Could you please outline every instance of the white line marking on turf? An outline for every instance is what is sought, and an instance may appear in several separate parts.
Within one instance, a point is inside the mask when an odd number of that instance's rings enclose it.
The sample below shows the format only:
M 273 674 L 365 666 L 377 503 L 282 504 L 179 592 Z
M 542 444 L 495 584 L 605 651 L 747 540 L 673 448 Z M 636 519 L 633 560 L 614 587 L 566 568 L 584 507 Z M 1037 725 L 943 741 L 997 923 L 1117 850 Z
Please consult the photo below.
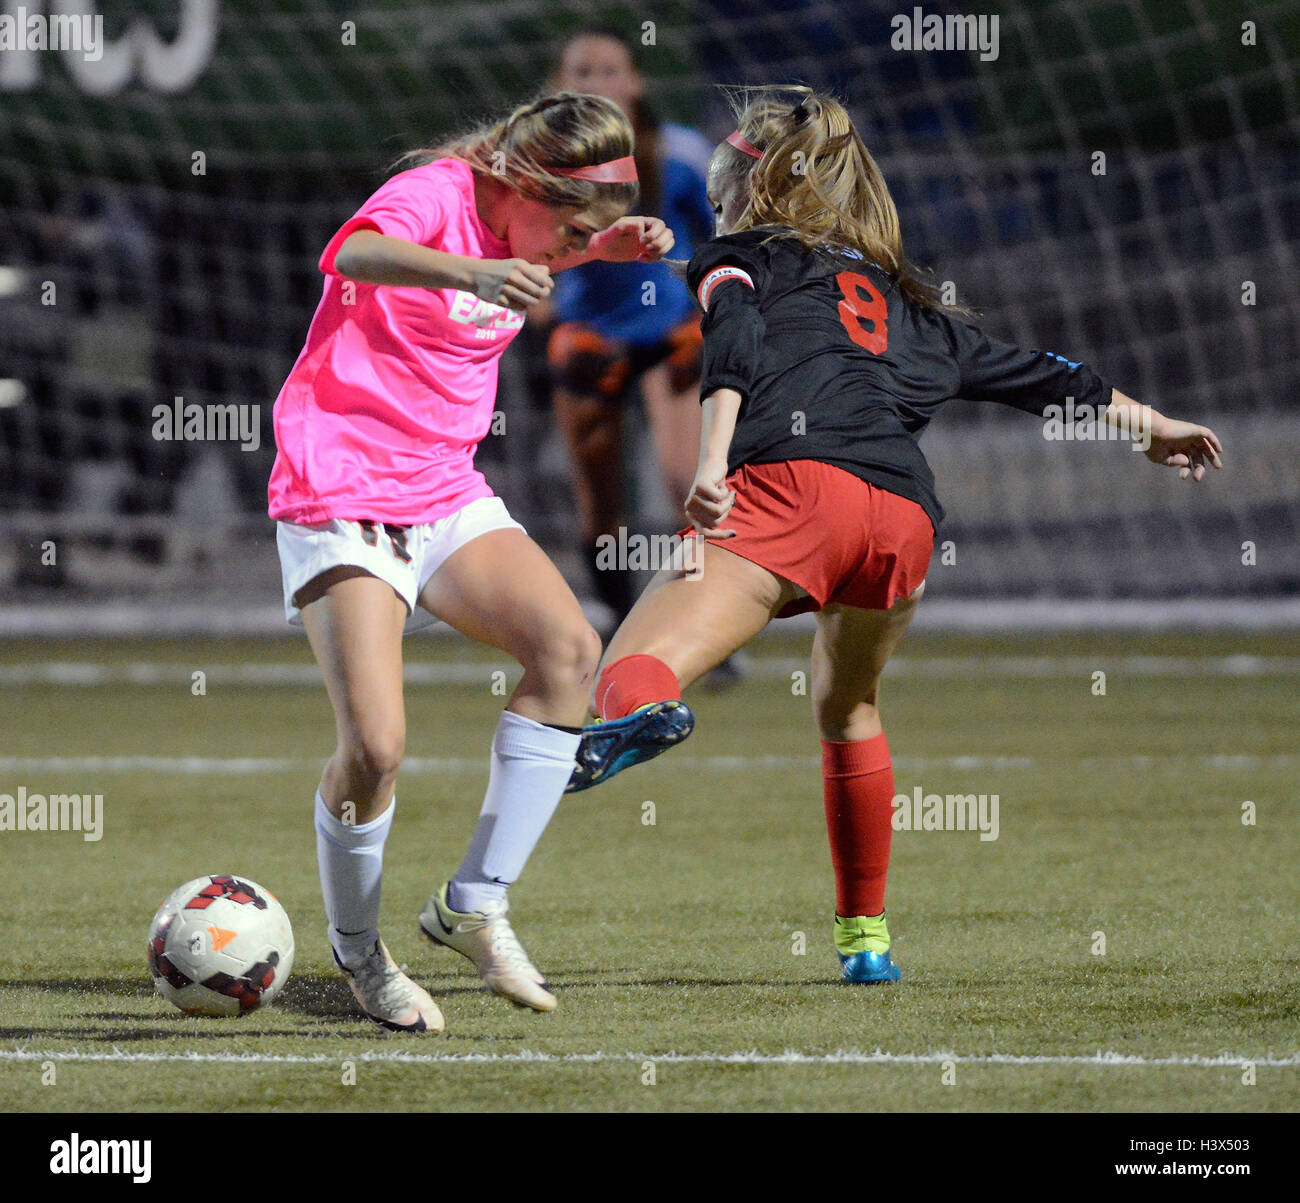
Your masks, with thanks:
M 916 619 L 916 629 L 931 632 L 1021 633 L 1028 631 L 1075 633 L 1081 630 L 1146 631 L 1293 631 L 1300 627 L 1300 600 L 1293 597 L 1176 599 L 1014 599 L 1002 597 L 961 600 L 928 596 Z M 225 597 L 200 603 L 172 599 L 111 601 L 96 597 L 91 604 L 44 601 L 34 605 L 0 605 L 0 635 L 25 637 L 62 635 L 76 638 L 135 635 L 157 637 L 289 635 L 281 603 L 249 604 L 246 598 Z M 816 626 L 813 614 L 782 620 L 785 632 L 810 634 Z M 419 639 L 447 640 L 459 637 L 440 623 Z M 591 619 L 603 618 L 589 602 L 584 608 Z
M 1100 1051 L 1092 1055 L 959 1054 L 952 1052 L 908 1053 L 870 1052 L 854 1049 L 820 1053 L 805 1053 L 789 1050 L 774 1055 L 750 1051 L 693 1054 L 634 1052 L 548 1054 L 544 1052 L 432 1054 L 399 1051 L 296 1054 L 165 1052 L 132 1053 L 117 1049 L 107 1052 L 14 1050 L 0 1050 L 0 1061 L 30 1062 L 53 1061 L 128 1063 L 157 1062 L 237 1064 L 336 1064 L 342 1060 L 419 1064 L 576 1064 L 640 1062 L 716 1065 L 851 1065 L 870 1064 L 933 1065 L 949 1062 L 972 1065 L 1137 1067 L 1237 1068 L 1249 1063 L 1257 1067 L 1284 1068 L 1300 1066 L 1300 1053 L 1283 1057 L 1222 1054 L 1216 1056 L 1178 1055 L 1155 1057 Z
M 1108 656 L 1100 653 L 1092 656 L 1013 656 L 913 658 L 900 657 L 890 661 L 887 671 L 891 678 L 941 679 L 1002 677 L 1037 678 L 1088 676 L 1098 669 L 1140 677 L 1218 677 L 1251 679 L 1300 675 L 1300 656 L 1265 656 L 1245 654 L 1198 657 L 1155 655 Z M 55 661 L 0 665 L 0 685 L 42 684 L 77 687 L 129 684 L 147 686 L 190 685 L 194 664 L 137 661 L 112 664 L 82 661 Z M 210 684 L 285 687 L 322 687 L 321 670 L 313 663 L 261 662 L 212 665 L 204 669 Z M 492 673 L 504 670 L 511 680 L 522 673 L 516 664 L 481 661 L 413 661 L 404 665 L 404 680 L 411 686 L 479 685 L 490 680 Z M 744 673 L 752 680 L 786 680 L 792 672 L 809 670 L 806 657 L 752 657 L 745 661 Z
M 120 756 L 92 756 L 0 757 L 0 773 L 66 772 L 139 772 L 193 776 L 250 776 L 278 772 L 316 772 L 322 767 L 325 758 L 181 757 L 128 755 Z M 1076 770 L 1095 769 L 1153 769 L 1167 766 L 1169 758 L 1139 755 L 1104 757 L 1076 757 L 1065 755 L 1030 757 L 958 755 L 942 757 L 893 757 L 894 769 L 907 772 L 947 769 L 962 771 L 1031 769 L 1048 764 L 1065 764 Z M 700 756 L 682 755 L 659 758 L 656 767 L 695 772 L 729 772 L 816 767 L 821 759 L 811 755 Z M 1207 754 L 1179 757 L 1179 763 L 1202 768 L 1241 771 L 1290 768 L 1300 764 L 1300 753 L 1271 754 Z M 485 756 L 448 758 L 406 757 L 401 770 L 408 775 L 471 773 L 484 771 L 488 762 Z

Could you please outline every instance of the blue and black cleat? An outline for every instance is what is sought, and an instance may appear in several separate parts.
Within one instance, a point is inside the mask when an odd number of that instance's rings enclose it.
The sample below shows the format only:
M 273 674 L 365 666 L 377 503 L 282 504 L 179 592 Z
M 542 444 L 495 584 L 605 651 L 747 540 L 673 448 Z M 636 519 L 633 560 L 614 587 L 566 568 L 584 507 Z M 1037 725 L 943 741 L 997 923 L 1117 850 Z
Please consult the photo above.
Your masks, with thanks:
M 622 719 L 597 723 L 583 728 L 581 740 L 575 759 L 577 763 L 564 793 L 578 792 L 598 784 L 631 766 L 651 759 L 686 739 L 694 728 L 695 720 L 692 710 L 680 699 L 648 704 Z

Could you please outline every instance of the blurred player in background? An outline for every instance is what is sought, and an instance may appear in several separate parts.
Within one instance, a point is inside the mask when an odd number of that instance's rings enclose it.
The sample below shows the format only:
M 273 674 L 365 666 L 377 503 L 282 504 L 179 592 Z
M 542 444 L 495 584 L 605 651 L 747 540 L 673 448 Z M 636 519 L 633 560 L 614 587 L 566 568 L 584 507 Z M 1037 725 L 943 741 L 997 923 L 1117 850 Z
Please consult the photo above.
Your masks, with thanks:
M 701 348 L 699 312 L 683 283 L 662 263 L 649 263 L 630 269 L 592 262 L 557 279 L 553 303 L 556 325 L 547 343 L 555 418 L 571 456 L 582 549 L 598 597 L 613 613 L 613 629 L 635 601 L 635 576 L 622 565 L 598 562 L 597 538 L 616 533 L 626 519 L 623 462 L 624 407 L 638 382 L 667 493 L 676 507 L 685 497 L 693 480 L 700 419 L 698 390 Z M 568 38 L 549 82 L 557 89 L 603 95 L 618 103 L 635 129 L 635 155 L 641 192 L 638 212 L 661 217 L 673 231 L 679 256 L 690 257 L 697 242 L 713 234 L 712 214 L 707 201 L 705 175 L 713 145 L 699 133 L 682 125 L 659 121 L 644 98 L 645 81 L 636 64 L 634 45 L 614 28 L 590 27 Z
M 277 520 L 287 617 L 305 626 L 334 707 L 338 741 L 314 799 L 318 857 L 331 946 L 365 1014 L 389 1030 L 438 1031 L 445 1023 L 433 999 L 394 964 L 378 934 L 383 848 L 395 811 L 394 785 L 405 745 L 401 634 L 434 618 L 517 659 L 525 671 L 494 733 L 486 797 L 471 846 L 454 877 L 432 895 L 419 919 L 427 936 L 470 957 L 490 987 L 521 1005 L 549 1011 L 557 1002 L 507 922 L 507 893 L 546 826 L 570 776 L 601 643 L 559 572 L 494 495 L 474 465 L 474 453 L 493 419 L 499 358 L 524 321 L 524 312 L 551 293 L 553 273 L 590 261 L 650 261 L 670 250 L 673 238 L 661 220 L 622 216 L 637 196 L 632 127 L 618 106 L 602 97 L 563 94 L 539 99 L 434 151 L 416 152 L 330 240 L 319 262 L 327 280 L 307 341 L 274 407 L 277 456 L 269 485 L 270 515 Z
M 823 795 L 836 883 L 835 943 L 844 982 L 869 983 L 898 980 L 883 909 L 892 830 L 894 778 L 879 710 L 880 674 L 916 611 L 942 511 L 917 437 L 942 404 L 953 398 L 1000 402 L 1036 415 L 1072 396 L 1077 408 L 1140 439 L 1148 459 L 1199 481 L 1209 465 L 1221 467 L 1219 439 L 1208 428 L 1167 418 L 1110 388 L 1085 365 L 995 340 L 942 308 L 933 289 L 913 275 L 904 257 L 897 212 L 885 182 L 841 104 L 806 88 L 756 90 L 737 112 L 737 129 L 712 155 L 708 179 L 720 237 L 696 251 L 686 273 L 704 316 L 703 425 L 697 470 L 686 509 L 703 546 L 698 578 L 677 569 L 660 572 L 612 639 L 595 692 L 595 710 L 607 724 L 590 728 L 572 789 L 585 788 L 673 743 L 646 743 L 647 716 L 678 711 L 682 738 L 691 727 L 679 692 L 777 618 L 816 610 L 810 689 L 822 750 Z M 777 100 L 781 90 L 799 97 L 798 103 Z

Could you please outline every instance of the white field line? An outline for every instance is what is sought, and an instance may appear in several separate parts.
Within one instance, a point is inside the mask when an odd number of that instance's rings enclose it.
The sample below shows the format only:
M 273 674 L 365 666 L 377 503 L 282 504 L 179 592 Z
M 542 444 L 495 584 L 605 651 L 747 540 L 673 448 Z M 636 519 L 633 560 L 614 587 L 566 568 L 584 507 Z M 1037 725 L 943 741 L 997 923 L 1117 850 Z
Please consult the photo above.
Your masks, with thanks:
M 1016 633 L 1031 631 L 1075 633 L 1082 630 L 1149 631 L 1295 631 L 1300 629 L 1300 598 L 1123 599 L 1017 599 L 999 598 L 945 599 L 935 595 L 920 607 L 915 625 L 918 630 Z M 279 603 L 249 605 L 247 599 L 221 599 L 205 602 L 152 601 L 109 602 L 97 597 L 92 603 L 62 603 L 43 601 L 38 605 L 0 605 L 0 636 L 138 636 L 155 637 L 292 635 Z M 816 626 L 812 614 L 781 621 L 784 632 L 811 632 Z M 439 623 L 417 638 L 451 639 L 459 637 Z M 607 612 L 587 604 L 588 618 L 599 621 Z
M 280 772 L 319 772 L 326 758 L 253 758 L 129 756 L 88 756 L 0 757 L 0 773 L 71 772 L 139 772 L 193 776 L 250 776 Z M 1168 766 L 1168 758 L 1153 756 L 1076 757 L 1061 755 L 1030 757 L 961 755 L 944 757 L 893 757 L 894 769 L 906 772 L 945 769 L 968 771 L 1031 769 L 1048 764 L 1065 764 L 1076 770 L 1099 769 L 1155 769 Z M 682 755 L 661 757 L 655 766 L 691 772 L 740 772 L 791 768 L 812 769 L 821 763 L 815 755 L 698 756 Z M 1240 771 L 1292 768 L 1300 764 L 1300 753 L 1264 755 L 1217 755 L 1179 756 L 1179 764 L 1201 768 Z M 487 770 L 486 741 L 482 757 L 438 758 L 406 757 L 401 765 L 405 775 L 476 773 Z
M 896 1053 L 850 1049 L 823 1053 L 803 1053 L 791 1050 L 772 1055 L 747 1050 L 727 1053 L 693 1053 L 603 1052 L 552 1054 L 542 1052 L 435 1054 L 398 1051 L 297 1054 L 162 1052 L 133 1053 L 117 1049 L 105 1052 L 45 1051 L 25 1049 L 0 1050 L 0 1062 L 159 1063 L 337 1065 L 344 1061 L 424 1065 L 437 1064 L 546 1064 L 550 1065 L 622 1063 L 725 1065 L 941 1065 L 945 1063 L 984 1066 L 1091 1066 L 1107 1068 L 1240 1068 L 1246 1065 L 1271 1068 L 1300 1067 L 1300 1054 L 1255 1057 L 1224 1053 L 1216 1056 L 1178 1055 L 1155 1057 L 1100 1051 L 1092 1055 L 959 1054 L 954 1052 Z
M 1213 677 L 1253 679 L 1300 676 L 1300 656 L 1263 656 L 1247 654 L 1197 657 L 1158 655 L 1108 656 L 1100 653 L 1094 656 L 958 656 L 914 659 L 902 657 L 891 660 L 885 673 L 891 678 L 945 679 L 998 677 L 1033 678 L 1088 677 L 1097 670 L 1140 677 L 1202 678 Z M 193 671 L 203 670 L 208 686 L 323 687 L 320 669 L 312 663 L 271 662 L 206 665 L 199 659 L 190 664 L 141 661 L 108 664 L 85 661 L 24 662 L 0 666 L 0 685 L 110 686 L 119 684 L 190 687 Z M 504 673 L 507 680 L 515 681 L 522 673 L 516 664 L 466 661 L 408 661 L 404 667 L 405 683 L 416 686 L 495 684 L 493 673 Z M 809 671 L 807 657 L 754 657 L 745 659 L 744 674 L 753 680 L 789 680 L 792 673 Z

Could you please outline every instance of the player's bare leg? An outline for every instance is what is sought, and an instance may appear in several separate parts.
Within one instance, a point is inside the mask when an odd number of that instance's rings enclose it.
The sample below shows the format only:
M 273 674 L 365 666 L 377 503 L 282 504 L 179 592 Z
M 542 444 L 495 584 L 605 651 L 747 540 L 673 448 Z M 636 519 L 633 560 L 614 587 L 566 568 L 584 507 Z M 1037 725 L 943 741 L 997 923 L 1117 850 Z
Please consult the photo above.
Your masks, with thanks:
M 338 567 L 317 577 L 299 592 L 296 599 L 335 712 L 338 745 L 324 772 L 315 804 L 318 858 L 332 949 L 365 1015 L 389 1031 L 439 1032 L 446 1022 L 432 997 L 397 967 L 378 935 L 383 848 L 392 821 L 394 786 L 404 749 L 405 727 L 402 688 L 401 638 L 407 608 L 390 585 L 356 567 Z
M 367 824 L 389 807 L 404 749 L 405 725 L 402 685 L 402 634 L 407 607 L 390 585 L 357 567 L 338 567 L 323 574 L 299 591 L 297 600 L 312 650 L 322 670 L 336 720 L 337 748 L 324 770 L 320 792 L 332 814 L 356 824 Z M 342 810 L 346 802 L 353 804 L 345 816 Z
M 568 449 L 574 471 L 574 493 L 581 531 L 589 539 L 615 530 L 620 517 L 622 492 L 620 472 L 610 469 L 619 464 L 622 450 L 622 407 L 595 396 L 580 393 L 561 387 L 553 389 L 553 404 L 556 423 Z
M 677 563 L 657 575 L 614 636 L 604 660 L 591 711 L 602 721 L 585 729 L 574 774 L 566 792 L 586 790 L 630 766 L 648 760 L 686 739 L 694 726 L 694 715 L 681 699 L 681 690 L 720 664 L 766 626 L 772 617 L 799 594 L 793 584 L 753 563 L 706 541 L 687 539 L 677 551 Z
M 420 595 L 419 604 L 469 638 L 506 652 L 520 663 L 525 673 L 507 705 L 508 710 L 543 724 L 576 725 L 582 723 L 600 652 L 600 639 L 585 618 L 579 603 L 551 560 L 529 536 L 517 529 L 503 529 L 483 534 L 455 552 L 436 572 Z
M 522 1006 L 551 1011 L 557 1002 L 542 974 L 532 965 L 507 919 L 506 888 L 516 880 L 549 821 L 571 775 L 582 721 L 601 645 L 567 584 L 544 552 L 521 530 L 489 531 L 454 552 L 427 583 L 419 604 L 467 636 L 508 653 L 524 667 L 524 674 L 500 720 L 493 743 L 488 790 L 470 848 L 455 876 L 436 890 L 420 915 L 420 928 L 431 941 L 453 948 L 471 960 L 489 987 Z
M 757 635 L 782 608 L 800 594 L 793 584 L 768 570 L 709 541 L 687 539 L 678 552 L 678 562 L 657 574 L 609 643 L 602 661 L 602 669 L 630 655 L 653 655 L 669 667 L 683 690 Z
M 911 598 L 899 599 L 889 611 L 866 610 L 841 606 L 827 606 L 817 613 L 817 631 L 813 645 L 810 683 L 814 714 L 822 739 L 838 741 L 867 740 L 883 732 L 878 707 L 881 673 L 915 614 L 920 598 L 919 592 Z
M 553 406 L 556 424 L 567 446 L 572 472 L 572 482 L 584 557 L 589 558 L 598 597 L 614 614 L 615 624 L 623 617 L 633 601 L 632 579 L 629 573 L 616 569 L 601 571 L 594 566 L 596 539 L 606 535 L 616 536 L 623 514 L 623 491 L 622 468 L 623 414 L 621 404 L 559 386 L 553 390 Z
M 892 834 L 894 783 L 892 766 L 879 712 L 880 677 L 915 613 L 921 590 L 912 597 L 898 600 L 889 611 L 872 611 L 832 605 L 818 613 L 812 658 L 811 691 L 814 715 L 822 742 L 823 793 L 836 885 L 835 943 L 843 980 L 851 985 L 896 982 L 901 974 L 890 957 L 890 938 L 884 915 L 884 894 Z
M 685 389 L 673 388 L 673 369 L 666 361 L 647 371 L 641 378 L 641 390 L 644 398 L 649 431 L 655 450 L 667 494 L 676 504 L 689 495 L 695 475 L 702 420 L 697 381 Z M 705 685 L 715 688 L 725 688 L 736 683 L 742 677 L 736 658 L 728 657 L 706 676 Z
M 668 495 L 676 506 L 689 494 L 694 479 L 701 426 L 701 416 L 698 385 L 682 390 L 672 388 L 669 365 L 664 362 L 647 371 L 641 376 L 641 387 L 649 430 Z

